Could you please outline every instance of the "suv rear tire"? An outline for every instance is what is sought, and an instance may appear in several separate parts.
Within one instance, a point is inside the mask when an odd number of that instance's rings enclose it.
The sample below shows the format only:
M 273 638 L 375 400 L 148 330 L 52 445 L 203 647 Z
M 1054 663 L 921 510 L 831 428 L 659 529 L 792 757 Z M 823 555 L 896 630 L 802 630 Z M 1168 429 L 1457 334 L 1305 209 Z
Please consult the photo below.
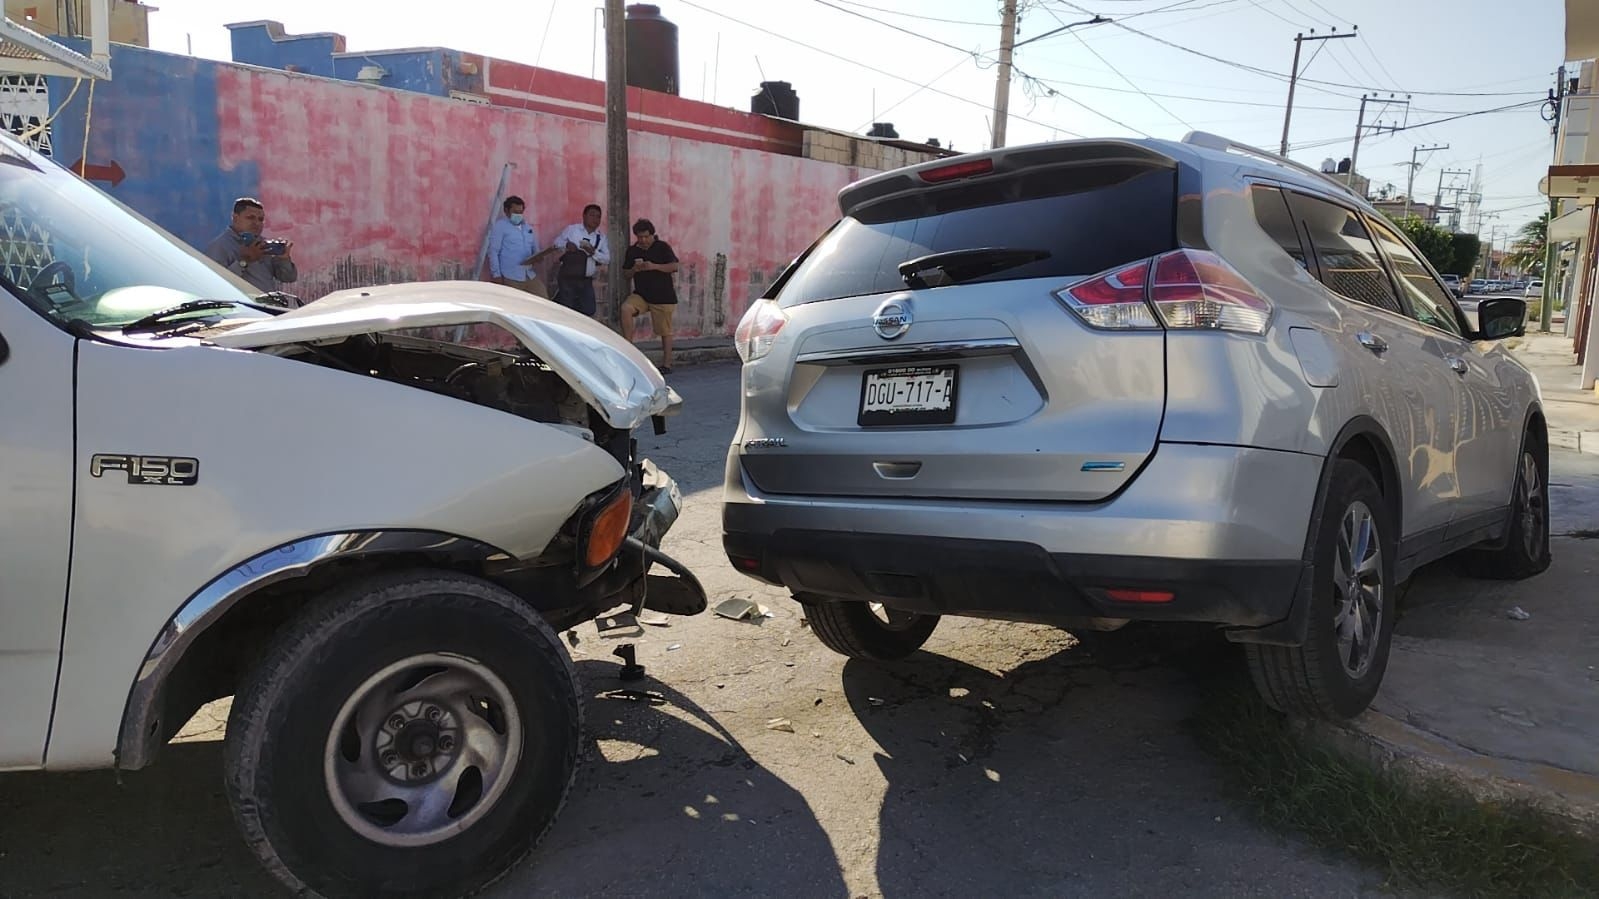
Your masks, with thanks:
M 806 614 L 812 630 L 821 642 L 831 650 L 847 657 L 882 662 L 898 660 L 908 656 L 920 649 L 930 637 L 940 620 L 940 616 L 884 610 L 881 617 L 870 603 L 855 601 L 819 601 L 807 597 L 797 596 L 806 606 Z
M 1516 580 L 1527 578 L 1545 571 L 1551 563 L 1550 524 L 1546 466 L 1540 463 L 1535 446 L 1525 440 L 1519 459 L 1510 513 L 1510 522 L 1505 534 L 1505 544 L 1501 549 L 1469 551 L 1463 559 L 1465 571 L 1472 576 L 1487 579 Z
M 246 841 L 268 870 L 293 891 L 326 896 L 426 896 L 471 894 L 499 878 L 527 855 L 550 827 L 571 788 L 580 751 L 581 711 L 575 669 L 555 633 L 530 606 L 493 584 L 458 574 L 423 570 L 370 577 L 329 592 L 286 627 L 234 697 L 224 748 L 227 794 Z
M 1289 715 L 1333 719 L 1351 718 L 1363 711 L 1377 694 L 1388 660 L 1397 594 L 1393 586 L 1396 537 L 1392 512 L 1370 471 L 1358 463 L 1337 458 L 1315 532 L 1308 633 L 1301 647 L 1246 644 L 1247 661 L 1257 690 L 1270 706 Z

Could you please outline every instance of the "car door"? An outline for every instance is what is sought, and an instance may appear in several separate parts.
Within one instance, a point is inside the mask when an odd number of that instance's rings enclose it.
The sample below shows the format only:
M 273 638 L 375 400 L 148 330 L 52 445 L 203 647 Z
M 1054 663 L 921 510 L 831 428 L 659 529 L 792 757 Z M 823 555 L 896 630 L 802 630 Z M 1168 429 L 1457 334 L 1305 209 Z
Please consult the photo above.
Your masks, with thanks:
M 1360 410 L 1376 419 L 1389 435 L 1405 490 L 1402 500 L 1401 559 L 1413 555 L 1430 543 L 1442 540 L 1456 508 L 1460 490 L 1455 465 L 1459 383 L 1445 358 L 1453 347 L 1442 334 L 1407 315 L 1396 286 L 1362 217 L 1353 209 L 1319 197 L 1288 190 L 1289 201 L 1316 258 L 1320 281 L 1328 290 L 1343 322 L 1341 354 L 1356 389 Z
M 20 265 L 0 261 L 0 338 L 5 346 L 0 364 L 0 770 L 41 766 L 52 714 L 66 598 L 72 521 L 73 473 L 74 339 L 28 308 L 12 292 L 15 281 L 23 278 Z
M 1452 522 L 1448 538 L 1503 520 L 1504 508 L 1511 500 L 1523 420 L 1514 407 L 1516 393 L 1506 381 L 1509 363 L 1499 342 L 1474 342 L 1470 338 L 1473 331 L 1447 291 L 1416 249 L 1390 225 L 1372 218 L 1371 229 L 1391 265 L 1409 315 L 1432 331 L 1458 384 L 1455 467 L 1460 483 L 1459 509 Z

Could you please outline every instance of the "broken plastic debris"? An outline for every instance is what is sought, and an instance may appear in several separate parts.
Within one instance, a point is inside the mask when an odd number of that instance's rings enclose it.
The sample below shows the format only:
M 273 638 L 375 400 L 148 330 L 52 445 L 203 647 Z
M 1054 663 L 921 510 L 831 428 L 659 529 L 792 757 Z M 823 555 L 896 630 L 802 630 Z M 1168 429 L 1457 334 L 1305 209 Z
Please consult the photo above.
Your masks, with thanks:
M 663 614 L 640 614 L 637 619 L 640 623 L 652 626 L 663 627 L 670 626 L 670 621 L 669 617 Z
M 884 699 L 877 697 L 868 697 L 868 701 L 871 705 L 879 707 L 883 706 L 885 703 Z
M 856 761 L 840 753 L 835 753 L 836 758 L 850 765 L 854 765 Z
M 657 692 L 631 689 L 615 689 L 600 694 L 601 698 L 639 702 L 645 702 L 652 705 L 663 705 L 666 701 L 665 695 Z
M 675 651 L 681 649 L 682 644 L 678 643 L 675 643 L 668 646 L 667 649 L 668 652 Z
M 781 641 L 781 645 L 785 647 L 791 645 L 792 641 L 790 637 L 784 636 Z
M 751 618 L 763 610 L 758 604 L 746 598 L 740 597 L 734 597 L 723 601 L 716 606 L 714 612 L 719 616 L 735 620 L 742 620 Z
M 818 731 L 813 729 L 811 732 L 811 736 L 814 738 L 820 739 L 822 734 Z
M 780 731 L 794 734 L 795 730 L 790 720 L 786 718 L 774 718 L 767 721 L 766 726 L 768 730 Z
M 1506 614 L 1511 619 L 1521 621 L 1528 620 L 1533 616 L 1518 606 L 1511 608 Z

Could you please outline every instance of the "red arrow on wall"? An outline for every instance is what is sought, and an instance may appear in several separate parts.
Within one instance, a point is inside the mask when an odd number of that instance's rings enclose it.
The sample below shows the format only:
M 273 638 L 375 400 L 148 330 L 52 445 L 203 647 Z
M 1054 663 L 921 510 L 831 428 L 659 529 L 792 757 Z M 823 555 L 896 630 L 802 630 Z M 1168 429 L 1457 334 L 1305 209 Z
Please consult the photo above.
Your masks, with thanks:
M 95 164 L 85 165 L 85 161 L 81 159 L 71 166 L 71 170 L 88 180 L 109 182 L 113 187 L 118 186 L 125 177 L 125 173 L 119 163 L 114 160 L 107 165 Z

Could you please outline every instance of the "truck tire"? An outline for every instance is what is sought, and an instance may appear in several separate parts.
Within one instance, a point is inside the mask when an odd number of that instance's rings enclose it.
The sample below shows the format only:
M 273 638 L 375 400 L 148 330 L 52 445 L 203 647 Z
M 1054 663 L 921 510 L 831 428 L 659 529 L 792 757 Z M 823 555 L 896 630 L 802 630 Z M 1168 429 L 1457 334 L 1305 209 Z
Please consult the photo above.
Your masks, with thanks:
M 1379 689 L 1388 661 L 1397 597 L 1394 581 L 1397 533 L 1391 506 L 1386 502 L 1372 474 L 1364 466 L 1346 459 L 1337 459 L 1316 526 L 1307 642 L 1298 647 L 1246 644 L 1246 655 L 1255 687 L 1268 704 L 1284 714 L 1337 720 L 1355 717 L 1369 705 Z
M 1541 463 L 1534 445 L 1528 439 L 1519 454 L 1510 513 L 1510 522 L 1505 534 L 1505 543 L 1503 548 L 1471 550 L 1462 558 L 1466 572 L 1473 577 L 1502 580 L 1521 580 L 1545 571 L 1551 563 L 1550 524 L 1546 466 Z
M 876 611 L 870 603 L 855 601 L 821 601 L 806 604 L 806 613 L 811 629 L 826 647 L 846 657 L 882 662 L 901 659 L 917 651 L 929 638 L 939 622 L 939 616 L 886 610 Z
M 293 890 L 331 897 L 470 895 L 504 875 L 531 851 L 553 823 L 574 780 L 583 726 L 576 671 L 557 636 L 529 606 L 493 584 L 458 574 L 421 570 L 369 577 L 323 595 L 284 629 L 235 695 L 224 747 L 226 789 L 245 840 L 270 872 Z

